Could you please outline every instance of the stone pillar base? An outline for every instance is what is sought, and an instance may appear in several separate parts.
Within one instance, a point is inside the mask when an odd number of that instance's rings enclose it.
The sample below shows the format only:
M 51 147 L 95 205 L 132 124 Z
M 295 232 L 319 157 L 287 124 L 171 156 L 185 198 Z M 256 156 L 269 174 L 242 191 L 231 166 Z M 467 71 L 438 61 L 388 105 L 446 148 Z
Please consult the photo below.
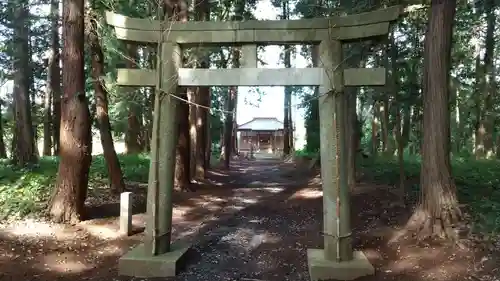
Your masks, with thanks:
M 186 253 L 189 247 L 182 247 L 179 245 L 172 244 L 172 248 L 170 252 L 156 256 L 146 255 L 144 245 L 140 243 L 140 245 L 132 249 L 119 259 L 118 271 L 120 275 L 131 276 L 143 278 L 166 277 L 172 277 L 176 275 L 179 270 L 183 267 L 185 260 Z
M 326 260 L 324 257 L 324 253 L 323 249 L 307 249 L 308 267 L 311 281 L 328 280 L 353 280 L 360 277 L 365 276 L 373 275 L 375 272 L 374 268 L 364 254 L 360 251 L 355 251 L 353 254 L 353 260 L 345 262 L 341 262 Z

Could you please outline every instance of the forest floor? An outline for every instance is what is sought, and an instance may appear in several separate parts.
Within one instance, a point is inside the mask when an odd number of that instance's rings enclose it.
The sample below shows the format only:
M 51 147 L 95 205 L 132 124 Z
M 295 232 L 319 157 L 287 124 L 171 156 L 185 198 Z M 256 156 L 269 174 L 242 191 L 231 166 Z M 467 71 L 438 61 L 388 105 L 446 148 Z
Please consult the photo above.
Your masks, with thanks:
M 176 277 L 168 280 L 237 280 L 246 281 L 309 280 L 306 257 L 306 248 L 322 248 L 322 196 L 319 177 L 309 171 L 302 165 L 269 159 L 252 161 L 234 160 L 230 171 L 216 170 L 210 171 L 209 181 L 195 192 L 175 194 L 174 203 L 173 233 L 174 239 L 193 243 L 192 250 L 188 256 L 186 268 Z M 0 226 L 0 280 L 144 280 L 140 278 L 118 276 L 117 265 L 119 257 L 141 241 L 143 236 L 141 232 L 144 225 L 145 184 L 131 183 L 128 188 L 133 191 L 135 204 L 133 221 L 138 233 L 129 237 L 121 237 L 118 232 L 118 202 L 105 189 L 93 188 L 89 195 L 89 215 L 94 218 L 76 225 L 68 226 L 32 220 L 17 221 Z M 467 238 L 459 242 L 461 246 L 417 244 L 401 230 L 412 210 L 391 205 L 396 199 L 389 186 L 360 183 L 352 193 L 352 219 L 354 247 L 364 252 L 376 268 L 376 274 L 358 280 L 399 280 L 403 281 L 428 280 L 458 281 L 463 280 L 500 280 L 498 242 L 485 243 L 482 239 Z

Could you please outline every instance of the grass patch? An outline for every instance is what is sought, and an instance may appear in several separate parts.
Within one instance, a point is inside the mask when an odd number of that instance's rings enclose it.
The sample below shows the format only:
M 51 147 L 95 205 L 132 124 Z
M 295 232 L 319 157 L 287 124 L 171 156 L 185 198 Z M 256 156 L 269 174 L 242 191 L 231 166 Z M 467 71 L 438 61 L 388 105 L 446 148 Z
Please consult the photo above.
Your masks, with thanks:
M 54 186 L 56 178 L 58 166 L 58 157 L 42 157 L 36 165 L 30 168 L 20 169 L 10 165 L 8 161 L 0 161 L 0 221 L 8 219 L 17 219 L 31 215 L 35 216 L 46 207 L 46 202 L 50 195 Z M 119 155 L 122 169 L 126 181 L 143 182 L 147 182 L 148 178 L 149 160 L 148 156 L 144 154 L 137 155 Z M 107 167 L 103 156 L 99 155 L 94 157 L 91 165 L 89 177 L 89 188 L 96 186 L 101 186 L 108 182 L 108 178 Z
M 304 150 L 296 150 L 295 152 L 295 156 L 300 157 L 304 157 L 313 159 L 314 158 L 317 156 L 318 152 L 311 152 Z
M 495 234 L 500 233 L 500 161 L 495 160 L 481 161 L 473 159 L 456 158 L 452 160 L 452 171 L 457 188 L 460 203 L 467 204 L 469 210 L 474 222 L 473 228 L 475 232 L 483 232 Z M 365 175 L 377 182 L 387 184 L 394 185 L 399 183 L 399 165 L 397 160 L 380 157 L 367 160 L 361 161 L 360 165 Z M 417 184 L 408 187 L 410 192 L 418 194 L 419 190 L 418 180 L 420 176 L 420 159 L 412 158 L 406 158 L 404 163 L 406 176 Z
M 500 234 L 500 161 L 496 160 L 479 160 L 468 158 L 460 158 L 456 157 L 452 159 L 452 172 L 457 188 L 460 203 L 467 205 L 474 222 L 473 229 L 476 232 L 480 232 L 494 234 Z M 399 184 L 399 165 L 397 159 L 379 156 L 378 157 L 358 158 L 358 164 L 366 177 L 375 182 L 382 184 L 394 185 Z M 418 195 L 419 190 L 420 166 L 420 159 L 416 157 L 405 157 L 404 165 L 406 176 L 415 185 L 407 188 L 409 192 Z M 297 155 L 303 155 L 314 157 L 315 153 L 303 151 L 297 151 Z

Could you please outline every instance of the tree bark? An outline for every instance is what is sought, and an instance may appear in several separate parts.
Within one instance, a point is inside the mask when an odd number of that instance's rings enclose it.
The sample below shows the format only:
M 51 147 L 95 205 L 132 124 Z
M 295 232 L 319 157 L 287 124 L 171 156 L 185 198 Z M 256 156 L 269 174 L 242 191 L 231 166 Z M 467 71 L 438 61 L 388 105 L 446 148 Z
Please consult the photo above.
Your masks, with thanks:
M 196 129 L 196 137 L 195 141 L 196 145 L 193 150 L 194 156 L 194 163 L 192 163 L 194 172 L 193 177 L 196 179 L 201 179 L 205 178 L 206 170 L 208 167 L 205 159 L 206 155 L 208 136 L 208 118 L 209 112 L 208 108 L 210 104 L 210 87 L 198 87 L 197 92 L 197 101 L 202 107 L 195 107 Z M 198 21 L 210 21 L 210 4 L 208 0 L 194 0 L 195 8 L 195 19 Z M 209 61 L 210 57 L 208 53 L 206 54 L 207 49 L 205 49 L 203 55 L 200 59 L 199 64 L 199 68 L 209 68 Z
M 52 142 L 53 146 L 53 155 L 59 155 L 60 147 L 60 134 L 61 112 L 61 77 L 60 58 L 59 25 L 59 0 L 51 0 L 51 8 L 50 12 L 51 16 L 51 60 L 49 60 L 48 73 L 48 83 L 50 87 L 53 105 L 52 103 L 52 131 L 51 129 L 53 140 Z
M 408 138 L 409 122 L 410 115 L 408 110 L 404 110 L 408 108 L 408 102 L 401 99 L 399 92 L 400 87 L 397 63 L 398 55 L 398 48 L 394 36 L 394 30 L 390 33 L 389 44 L 387 49 L 390 59 L 390 65 L 388 59 L 386 67 L 390 69 L 389 84 L 389 92 L 391 92 L 396 101 L 397 108 L 395 125 L 393 131 L 395 141 L 396 139 L 397 149 L 397 153 L 399 168 L 399 186 L 396 193 L 400 200 L 394 204 L 398 205 L 405 206 L 405 184 L 406 180 L 404 160 L 404 149 L 406 146 Z M 401 108 L 404 114 L 404 120 L 401 116 Z
M 233 118 L 232 130 L 231 139 L 231 154 L 234 155 L 239 155 L 238 151 L 237 132 L 237 126 L 238 128 L 236 117 L 237 117 L 237 113 L 238 95 L 236 95 L 233 102 L 234 103 Z
M 190 143 L 189 120 L 189 104 L 184 101 L 179 101 L 177 112 L 178 130 L 178 142 L 176 148 L 176 159 L 174 183 L 176 190 L 185 191 L 190 191 L 191 189 L 190 185 L 191 181 L 190 168 Z M 175 21 L 186 22 L 188 21 L 188 8 L 187 3 L 183 0 L 166 0 L 164 3 L 167 18 L 171 18 Z M 188 97 L 188 93 L 184 92 L 177 95 L 181 98 L 187 100 Z M 192 90 L 189 87 L 188 90 Z
M 232 149 L 232 135 L 234 131 L 233 128 L 234 127 L 233 120 L 233 114 L 235 106 L 234 105 L 238 89 L 237 86 L 231 86 L 228 91 L 228 95 L 226 99 L 226 108 L 225 106 L 227 112 L 225 121 L 224 125 L 223 140 L 223 148 L 221 160 L 223 160 L 225 170 L 230 168 L 230 161 Z M 233 51 L 233 56 L 236 55 L 237 51 Z M 236 56 L 239 58 L 239 55 Z
M 97 30 L 98 26 L 98 12 L 95 1 L 92 1 L 92 10 L 91 29 L 88 37 L 90 46 L 92 71 L 91 70 L 96 106 L 96 114 L 104 156 L 107 165 L 111 191 L 115 193 L 119 193 L 123 191 L 125 186 L 123 179 L 123 175 L 114 145 L 111 129 L 110 121 L 108 113 L 108 95 L 102 79 L 105 75 L 104 68 L 104 57 L 99 39 Z
M 345 98 L 346 109 L 345 111 L 346 115 L 345 119 L 347 124 L 346 125 L 346 147 L 348 151 L 346 151 L 347 159 L 347 180 L 349 188 L 352 190 L 355 188 L 356 182 L 356 157 L 358 149 L 358 144 L 359 140 L 358 133 L 358 121 L 356 109 L 356 102 L 358 90 L 357 88 L 353 88 L 349 89 L 344 89 L 344 93 L 343 98 Z
M 481 67 L 479 59 L 478 62 L 479 67 L 478 70 L 479 85 L 481 94 L 478 95 L 482 104 L 479 111 L 478 122 L 476 126 L 476 156 L 479 158 L 490 158 L 494 156 L 494 142 L 493 137 L 495 113 L 493 109 L 496 89 L 495 75 L 496 76 L 494 61 L 493 62 L 495 44 L 494 31 L 496 26 L 495 3 L 493 0 L 485 0 L 483 5 L 486 16 L 486 31 L 483 64 Z
M 290 110 L 291 102 L 292 88 L 287 85 L 284 89 L 284 117 L 283 124 L 284 128 L 283 141 L 283 154 L 288 156 L 291 152 L 291 140 L 292 135 L 291 130 Z M 285 48 L 284 60 L 285 64 L 285 68 L 291 68 L 291 50 L 287 45 Z
M 4 136 L 4 126 L 3 128 L 4 121 L 2 111 L 3 101 L 4 100 L 0 99 L 0 158 L 3 159 L 7 158 L 6 145 L 5 147 Z
M 189 104 L 181 101 L 178 105 L 177 111 L 178 115 L 177 119 L 178 121 L 178 142 L 176 148 L 175 182 L 175 186 L 176 190 L 183 191 L 187 191 L 191 190 L 190 185 L 191 176 L 190 173 L 190 145 L 189 122 Z M 183 93 L 179 96 L 182 98 L 187 99 L 187 95 Z
M 461 219 L 461 211 L 459 210 L 455 184 L 452 178 L 449 151 L 450 124 L 449 99 L 449 73 L 451 65 L 451 60 L 450 56 L 452 43 L 452 33 L 456 4 L 455 0 L 432 0 L 429 15 L 428 27 L 425 39 L 424 56 L 423 113 L 423 129 L 421 180 L 421 198 L 418 206 L 408 225 L 412 229 L 417 231 L 420 239 L 437 236 L 452 239 L 457 238 L 451 226 Z
M 143 100 L 136 98 L 136 88 L 130 88 L 126 91 L 128 91 L 132 99 L 129 103 L 128 115 L 127 124 L 127 128 L 125 134 L 125 138 L 126 154 L 134 154 L 141 153 L 143 149 L 141 141 L 141 124 L 140 119 L 141 111 L 139 103 Z M 137 46 L 132 44 L 127 44 L 127 56 L 125 59 L 125 64 L 127 68 L 137 68 L 138 58 Z
M 147 108 L 144 113 L 145 121 L 144 127 L 145 127 L 142 140 L 145 151 L 150 152 L 151 150 L 151 142 L 153 127 L 153 117 L 155 94 L 155 88 L 151 88 L 147 90 L 147 96 L 146 101 L 145 108 Z M 147 61 L 150 68 L 155 68 L 157 64 L 157 50 L 153 47 L 145 47 L 145 51 L 147 55 Z
M 64 71 L 62 77 L 63 89 L 61 119 L 61 134 L 60 161 L 55 189 L 49 205 L 49 212 L 53 220 L 57 222 L 79 222 L 84 216 L 84 204 L 87 194 L 92 147 L 91 118 L 87 99 L 85 95 L 84 50 L 84 0 L 63 0 L 63 44 L 62 59 Z
M 58 95 L 57 99 L 60 99 L 60 68 L 59 64 L 60 60 L 59 51 L 59 35 L 58 31 L 59 23 L 58 25 L 59 17 L 59 1 L 55 0 L 51 0 L 51 9 L 50 13 L 51 21 L 51 51 L 47 60 L 47 82 L 44 100 L 44 124 L 43 147 L 43 155 L 48 156 L 52 155 L 52 147 L 56 152 L 56 145 L 59 146 L 59 133 L 57 133 L 57 142 L 55 138 L 56 135 L 54 121 L 55 105 L 52 103 L 55 102 L 55 95 Z M 57 121 L 57 125 L 61 124 Z M 57 131 L 59 131 L 59 127 L 57 127 Z M 60 116 L 60 111 L 57 112 Z M 60 100 L 58 103 L 60 107 Z
M 378 154 L 379 144 L 379 137 L 380 125 L 379 127 L 380 120 L 379 116 L 380 116 L 378 104 L 378 100 L 374 100 L 372 107 L 372 111 L 371 132 L 371 153 L 374 157 Z
M 292 146 L 292 140 L 293 134 L 291 131 L 292 126 L 291 117 L 291 100 L 293 88 L 289 86 L 284 86 L 284 116 L 283 125 L 284 129 L 283 138 L 283 154 L 288 156 L 291 152 Z M 284 64 L 285 68 L 291 68 L 291 59 L 292 45 L 284 45 Z M 289 14 L 290 14 L 288 1 L 282 1 L 282 10 L 281 19 L 285 20 L 289 19 Z
M 233 143 L 234 126 L 234 122 L 236 103 L 238 91 L 238 87 L 236 86 L 229 87 L 226 108 L 227 113 L 224 127 L 224 150 L 223 154 L 224 156 L 223 160 L 225 169 L 230 169 L 230 161 Z M 233 47 L 232 52 L 232 64 L 233 68 L 239 68 L 240 49 L 236 47 Z
M 15 5 L 14 16 L 14 35 L 14 68 L 15 72 L 14 77 L 14 107 L 15 111 L 14 118 L 15 122 L 14 131 L 15 139 L 13 153 L 13 163 L 22 167 L 36 162 L 34 132 L 32 126 L 31 106 L 30 97 L 30 57 L 26 54 L 29 54 L 29 30 L 28 25 L 29 15 L 28 4 L 25 0 Z
M 50 85 L 50 81 L 47 81 L 47 85 L 44 98 L 44 112 L 43 135 L 43 149 L 42 154 L 45 156 L 50 156 L 52 153 L 52 133 L 51 135 L 52 127 L 52 114 L 51 110 L 52 92 Z M 47 61 L 48 66 L 50 66 L 50 61 L 53 60 L 52 55 Z M 47 76 L 50 76 L 50 68 L 48 68 Z
M 345 122 L 345 134 L 344 136 L 345 150 L 347 169 L 347 184 L 351 190 L 355 188 L 356 182 L 356 159 L 358 148 L 358 121 L 356 109 L 357 97 L 360 88 L 352 87 L 345 88 L 342 96 L 345 107 L 343 119 Z M 362 44 L 358 43 L 352 45 L 351 50 L 354 55 L 347 58 L 346 63 L 348 67 L 363 67 L 362 63 L 362 59 L 365 47 Z

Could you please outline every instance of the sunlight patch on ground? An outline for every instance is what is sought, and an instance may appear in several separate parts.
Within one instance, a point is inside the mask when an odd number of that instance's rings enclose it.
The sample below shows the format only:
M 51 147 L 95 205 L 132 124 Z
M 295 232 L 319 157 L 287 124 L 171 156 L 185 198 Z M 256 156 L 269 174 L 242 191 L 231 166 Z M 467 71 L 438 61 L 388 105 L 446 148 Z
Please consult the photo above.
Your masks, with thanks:
M 132 216 L 132 225 L 135 227 L 145 227 L 146 217 L 147 219 L 146 214 L 137 214 Z
M 173 216 L 177 216 L 182 217 L 189 213 L 193 208 L 188 206 L 175 206 L 173 209 Z
M 400 259 L 388 265 L 388 270 L 395 273 L 399 274 L 407 272 L 420 272 L 422 278 L 428 280 L 451 280 L 451 277 L 460 275 L 467 271 L 466 266 L 457 262 L 452 258 L 448 258 L 448 262 L 437 264 L 432 261 L 437 260 L 443 260 L 443 255 L 446 255 L 442 248 L 421 248 L 417 247 L 405 248 L 401 251 L 398 246 L 397 250 L 400 255 Z
M 323 194 L 322 190 L 315 189 L 309 188 L 304 188 L 306 189 L 302 189 L 296 192 L 288 198 L 288 200 L 293 199 L 312 199 L 321 198 Z
M 116 245 L 113 245 L 107 244 L 95 250 L 95 253 L 101 256 L 120 256 L 127 252 L 127 249 L 122 248 Z
M 54 238 L 62 240 L 72 239 L 76 234 L 73 232 L 67 231 L 65 226 L 46 222 L 39 222 L 32 220 L 28 219 L 11 224 L 0 228 L 0 232 L 4 233 L 9 236 L 23 237 L 28 238 Z
M 19 256 L 13 253 L 4 252 L 0 254 L 0 262 L 7 262 L 14 259 L 19 257 Z
M 281 192 L 285 190 L 283 187 L 266 187 L 262 188 L 262 190 L 272 193 L 277 193 Z
M 267 243 L 278 243 L 282 238 L 278 236 L 271 233 L 266 232 L 262 233 L 256 233 L 254 229 L 240 228 L 235 231 L 228 234 L 222 237 L 220 242 L 230 243 L 229 244 L 241 247 L 248 251 L 254 250 L 262 244 Z
M 209 202 L 211 203 L 224 202 L 227 200 L 220 197 L 212 195 L 206 194 L 208 195 L 201 195 L 200 198 L 192 198 L 191 201 L 194 201 L 198 203 L 198 204 L 203 203 Z
M 389 237 L 388 243 L 389 245 L 398 243 L 400 241 L 408 239 L 409 235 L 408 230 L 404 228 L 403 229 L 392 231 L 391 235 L 387 237 Z
M 95 266 L 92 256 L 119 256 L 124 254 L 127 249 L 124 249 L 115 245 L 106 244 L 101 247 L 92 249 L 85 249 L 80 251 L 74 250 L 62 253 L 60 252 L 49 253 L 42 256 L 41 261 L 38 266 L 40 270 L 51 271 L 61 273 L 79 273 L 94 268 Z
M 99 225 L 88 223 L 83 223 L 78 225 L 88 233 L 93 236 L 104 240 L 115 239 L 119 238 L 121 236 L 118 230 L 119 230 L 117 226 L 113 224 L 103 225 Z
M 241 202 L 240 203 L 250 204 L 254 204 L 258 202 L 259 201 L 258 199 L 248 198 L 239 198 L 237 199 Z
M 229 175 L 225 174 L 215 171 L 210 171 L 210 173 L 217 176 L 226 177 Z
M 471 274 L 474 270 L 470 269 L 467 263 L 460 262 L 451 262 L 439 265 L 437 264 L 433 267 L 423 271 L 420 274 L 423 280 L 448 280 L 452 281 L 457 280 L 457 278 L 463 277 L 463 274 L 470 272 Z M 471 280 L 475 280 L 472 277 Z
M 383 258 L 381 254 L 377 251 L 373 249 L 365 249 L 367 250 L 363 250 L 363 252 L 367 258 L 371 261 L 376 260 L 382 260 Z
M 51 253 L 44 256 L 41 265 L 43 264 L 43 268 L 40 269 L 62 273 L 78 273 L 93 268 L 93 266 L 89 264 L 81 262 L 81 257 L 79 257 L 78 253 Z

